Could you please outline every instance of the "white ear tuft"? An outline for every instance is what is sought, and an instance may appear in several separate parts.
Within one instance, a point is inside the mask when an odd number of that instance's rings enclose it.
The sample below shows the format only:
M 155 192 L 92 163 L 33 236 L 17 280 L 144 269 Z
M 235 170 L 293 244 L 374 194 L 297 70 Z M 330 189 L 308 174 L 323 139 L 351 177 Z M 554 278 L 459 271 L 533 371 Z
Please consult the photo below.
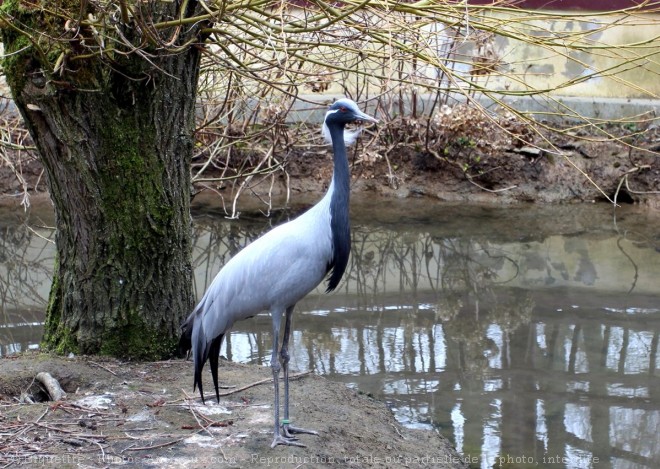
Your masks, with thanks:
M 344 137 L 345 145 L 348 146 L 352 145 L 356 141 L 360 134 L 362 130 L 361 126 L 354 131 L 344 130 Z
M 356 141 L 360 134 L 362 130 L 361 126 L 354 131 L 344 130 L 344 142 L 346 146 L 350 146 Z M 338 112 L 338 110 L 327 111 L 322 127 L 322 134 L 325 140 L 328 144 L 332 144 L 332 138 L 329 129 L 326 124 L 325 121 L 329 115 L 333 113 Z
M 324 121 L 322 128 L 322 133 L 323 137 L 327 144 L 332 144 L 332 139 L 329 130 L 327 126 Z
M 356 141 L 360 134 L 362 130 L 361 126 L 354 131 L 344 130 L 344 142 L 346 146 L 350 146 Z M 322 126 L 322 134 L 327 144 L 332 144 L 332 139 L 328 128 L 325 122 Z

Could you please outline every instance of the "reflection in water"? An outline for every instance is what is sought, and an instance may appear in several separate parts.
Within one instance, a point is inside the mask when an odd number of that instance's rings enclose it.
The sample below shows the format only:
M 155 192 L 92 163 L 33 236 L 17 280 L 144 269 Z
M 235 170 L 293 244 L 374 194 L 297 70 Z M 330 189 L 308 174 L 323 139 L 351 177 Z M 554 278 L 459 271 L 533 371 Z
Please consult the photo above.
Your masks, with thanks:
M 350 274 L 336 294 L 324 295 L 319 291 L 299 304 L 294 320 L 292 368 L 312 370 L 387 401 L 402 424 L 440 430 L 466 455 L 479 457 L 481 467 L 660 467 L 660 402 L 658 373 L 660 313 L 658 233 L 646 233 L 654 224 L 626 213 L 625 236 L 615 229 L 603 209 L 503 210 L 423 207 L 418 216 L 408 205 L 400 211 L 364 210 L 368 218 L 356 213 Z M 39 336 L 17 334 L 9 346 L 6 331 L 17 331 L 14 310 L 42 309 L 47 290 L 44 273 L 52 264 L 52 252 L 41 238 L 25 235 L 3 238 L 2 279 L 20 275 L 3 285 L 3 310 L 11 327 L 0 328 L 3 355 L 36 344 Z M 218 218 L 198 218 L 195 227 L 196 289 L 200 296 L 219 269 L 236 251 L 263 230 L 263 218 L 230 223 Z M 268 364 L 271 322 L 265 314 L 237 324 L 221 353 L 231 360 Z M 14 268 L 16 255 L 29 263 L 24 267 Z
M 7 218 L 0 218 L 0 356 L 18 352 L 27 348 L 37 348 L 43 327 L 43 312 L 51 282 L 55 251 L 53 243 L 48 240 L 54 236 L 54 230 L 46 228 L 35 230 L 26 223 L 17 222 L 11 223 L 8 216 L 3 215 Z

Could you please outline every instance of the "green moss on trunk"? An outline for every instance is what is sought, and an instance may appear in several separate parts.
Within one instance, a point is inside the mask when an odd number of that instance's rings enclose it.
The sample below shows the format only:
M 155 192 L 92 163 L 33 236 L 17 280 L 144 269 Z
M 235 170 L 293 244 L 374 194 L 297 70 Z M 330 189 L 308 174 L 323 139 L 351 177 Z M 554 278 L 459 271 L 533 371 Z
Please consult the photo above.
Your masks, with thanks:
M 99 354 L 128 359 L 149 360 L 158 360 L 173 357 L 177 344 L 177 339 L 172 337 L 168 330 L 163 330 L 162 325 L 147 324 L 138 311 L 129 312 L 124 323 L 105 331 Z
M 65 354 L 69 352 L 79 353 L 75 337 L 71 330 L 64 326 L 61 316 L 61 295 L 58 295 L 60 278 L 59 272 L 59 264 L 56 258 L 53 275 L 53 283 L 51 287 L 47 308 L 47 311 L 52 311 L 53 313 L 46 316 L 44 338 L 40 346 L 46 350 L 52 350 L 56 353 L 61 354 Z

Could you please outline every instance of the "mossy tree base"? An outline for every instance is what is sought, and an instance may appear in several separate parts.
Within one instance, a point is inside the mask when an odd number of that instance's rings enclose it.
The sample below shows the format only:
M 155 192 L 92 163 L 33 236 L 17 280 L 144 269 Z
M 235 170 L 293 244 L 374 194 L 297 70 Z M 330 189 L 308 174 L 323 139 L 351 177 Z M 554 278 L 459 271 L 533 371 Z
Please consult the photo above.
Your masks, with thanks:
M 142 54 L 108 54 L 73 60 L 79 54 L 75 41 L 27 46 L 29 40 L 14 29 L 1 24 L 7 58 L 3 64 L 16 103 L 37 146 L 46 171 L 57 222 L 57 264 L 47 310 L 44 346 L 60 353 L 104 354 L 126 358 L 157 359 L 173 353 L 181 322 L 193 305 L 191 256 L 190 163 L 193 146 L 194 111 L 200 52 L 196 46 L 181 47 L 177 53 L 145 45 Z M 62 37 L 63 20 L 52 15 L 47 8 L 24 10 L 15 2 L 6 2 L 2 8 L 20 21 L 23 31 L 43 31 L 37 39 Z M 176 3 L 162 2 L 149 13 L 166 18 L 177 17 Z M 122 34 L 134 43 L 144 43 L 144 38 L 130 36 L 140 33 L 139 28 L 126 27 Z M 199 30 L 194 26 L 178 37 L 179 43 L 188 43 Z M 72 17 L 80 17 L 80 2 L 73 2 Z

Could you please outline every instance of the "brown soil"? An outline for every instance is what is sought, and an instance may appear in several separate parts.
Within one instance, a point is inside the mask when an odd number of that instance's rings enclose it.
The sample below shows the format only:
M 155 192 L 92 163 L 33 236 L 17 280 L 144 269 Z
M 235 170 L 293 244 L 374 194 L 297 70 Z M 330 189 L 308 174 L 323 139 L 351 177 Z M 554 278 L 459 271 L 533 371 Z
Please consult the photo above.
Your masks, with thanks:
M 160 468 L 239 467 L 313 468 L 334 465 L 341 467 L 466 467 L 448 442 L 435 432 L 409 429 L 400 426 L 384 404 L 318 376 L 305 374 L 291 381 L 292 417 L 297 425 L 319 431 L 319 436 L 302 435 L 300 439 L 307 448 L 279 446 L 271 450 L 273 389 L 270 368 L 221 362 L 220 382 L 232 388 L 222 390 L 220 405 L 208 397 L 206 406 L 192 392 L 192 363 L 181 360 L 152 363 L 129 363 L 101 358 L 63 358 L 42 354 L 29 353 L 0 360 L 0 423 L 3 438 L 0 442 L 0 464 L 23 463 L 32 467 L 53 463 L 60 467 L 105 467 L 121 464 Z M 28 394 L 37 399 L 47 396 L 34 378 L 41 370 L 50 373 L 68 394 L 59 402 L 18 403 L 19 398 Z M 210 373 L 204 373 L 205 385 L 211 387 Z
M 431 200 L 480 203 L 500 205 L 525 202 L 554 203 L 608 202 L 608 197 L 620 203 L 634 203 L 656 210 L 660 209 L 660 133 L 656 131 L 636 143 L 640 149 L 633 149 L 621 143 L 588 141 L 562 136 L 556 137 L 554 143 L 563 152 L 561 156 L 527 147 L 510 148 L 495 155 L 462 155 L 439 157 L 407 145 L 401 145 L 384 157 L 383 152 L 370 158 L 353 158 L 353 180 L 352 193 L 358 197 L 367 194 L 398 198 L 425 197 Z M 301 154 L 290 157 L 288 169 L 292 192 L 318 191 L 325 186 L 331 177 L 332 165 L 329 155 L 322 160 Z M 469 170 L 462 171 L 469 162 Z

